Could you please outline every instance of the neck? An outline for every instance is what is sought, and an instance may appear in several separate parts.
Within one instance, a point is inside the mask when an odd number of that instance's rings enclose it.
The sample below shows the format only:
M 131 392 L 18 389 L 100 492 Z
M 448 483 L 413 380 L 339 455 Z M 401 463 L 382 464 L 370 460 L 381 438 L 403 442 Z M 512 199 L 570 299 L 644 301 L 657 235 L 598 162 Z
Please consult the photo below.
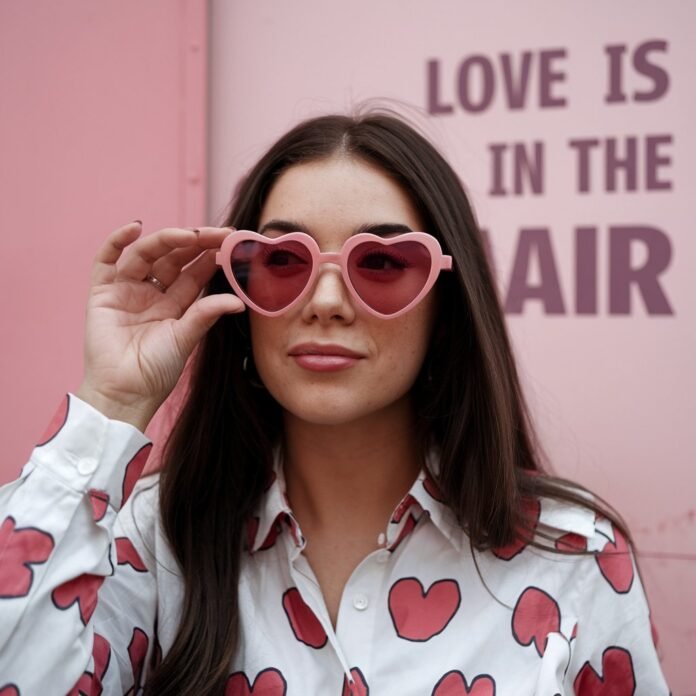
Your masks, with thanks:
M 394 508 L 411 487 L 423 464 L 420 445 L 415 436 L 416 428 L 410 400 L 405 399 L 363 419 L 337 425 L 308 423 L 285 413 L 285 461 L 284 470 L 289 501 L 302 528 L 307 534 L 313 529 L 329 530 L 345 527 L 346 522 L 365 530 L 374 528 L 383 531 Z

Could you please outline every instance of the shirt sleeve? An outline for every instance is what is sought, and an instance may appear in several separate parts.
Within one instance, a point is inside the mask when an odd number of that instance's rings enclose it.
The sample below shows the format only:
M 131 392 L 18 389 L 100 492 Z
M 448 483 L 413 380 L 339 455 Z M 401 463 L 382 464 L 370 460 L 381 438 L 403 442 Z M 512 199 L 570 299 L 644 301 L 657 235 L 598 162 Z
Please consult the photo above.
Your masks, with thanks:
M 130 424 L 111 420 L 72 394 L 68 394 L 17 480 L 0 488 L 0 692 L 14 693 L 124 694 L 141 679 L 145 664 L 155 650 L 156 580 L 137 552 L 126 519 L 132 515 L 129 498 L 147 460 L 152 442 Z
M 618 530 L 606 518 L 596 522 L 596 534 L 588 541 L 587 550 L 595 553 L 586 565 L 584 578 L 578 585 L 578 618 L 574 634 L 571 639 L 571 660 L 566 676 L 568 691 L 578 696 L 591 696 L 598 693 L 630 694 L 634 696 L 667 696 L 670 692 L 664 677 L 653 639 L 649 608 L 632 550 Z

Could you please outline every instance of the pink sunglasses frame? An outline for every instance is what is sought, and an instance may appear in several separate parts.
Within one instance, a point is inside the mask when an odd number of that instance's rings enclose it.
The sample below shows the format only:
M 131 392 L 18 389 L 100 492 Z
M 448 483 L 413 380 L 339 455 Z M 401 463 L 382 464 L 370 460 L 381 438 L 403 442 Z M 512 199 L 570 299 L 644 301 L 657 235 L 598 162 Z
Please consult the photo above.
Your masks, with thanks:
M 275 238 L 271 238 L 249 230 L 238 230 L 233 232 L 225 239 L 216 255 L 216 264 L 221 266 L 228 281 L 242 301 L 248 306 L 264 316 L 274 317 L 285 313 L 304 298 L 313 286 L 322 265 L 328 263 L 339 265 L 344 283 L 348 289 L 351 296 L 359 306 L 374 316 L 386 319 L 395 318 L 407 312 L 422 300 L 435 283 L 441 271 L 452 269 L 452 257 L 443 254 L 439 242 L 432 235 L 417 231 L 405 233 L 394 237 L 385 238 L 369 233 L 360 233 L 347 239 L 340 252 L 321 252 L 314 238 L 303 232 L 291 232 Z M 377 242 L 385 246 L 408 241 L 420 242 L 430 253 L 432 261 L 429 275 L 424 286 L 419 293 L 407 306 L 392 314 L 383 314 L 370 307 L 358 294 L 349 277 L 347 262 L 351 251 L 358 245 L 364 242 Z M 253 302 L 244 292 L 235 279 L 231 266 L 231 256 L 234 245 L 247 240 L 258 241 L 271 245 L 294 241 L 301 243 L 308 249 L 312 258 L 312 268 L 305 287 L 295 299 L 282 309 L 273 311 L 264 310 Z

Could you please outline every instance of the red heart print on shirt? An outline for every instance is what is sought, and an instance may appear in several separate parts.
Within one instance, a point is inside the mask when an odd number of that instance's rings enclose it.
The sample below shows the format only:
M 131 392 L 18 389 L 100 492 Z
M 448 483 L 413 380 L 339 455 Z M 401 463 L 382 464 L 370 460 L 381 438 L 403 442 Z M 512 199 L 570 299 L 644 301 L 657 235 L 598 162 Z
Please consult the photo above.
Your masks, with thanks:
M 632 560 L 626 540 L 617 528 L 612 525 L 615 542 L 608 541 L 600 552 L 596 554 L 595 559 L 603 576 L 615 591 L 620 594 L 628 593 L 632 586 L 634 574 Z
M 435 500 L 439 502 L 444 502 L 444 498 L 437 483 L 428 475 L 427 475 L 423 481 L 423 486 L 427 493 Z
M 128 646 L 128 652 L 131 664 L 132 673 L 134 681 L 134 693 L 141 686 L 140 682 L 149 644 L 148 638 L 146 634 L 142 629 L 135 627 L 132 634 L 131 640 Z
M 0 598 L 13 598 L 27 596 L 33 582 L 34 572 L 30 565 L 42 564 L 48 559 L 54 547 L 54 541 L 52 535 L 37 528 L 31 527 L 22 528 L 16 527 L 15 519 L 11 516 L 7 516 L 0 527 L 0 557 L 2 561 L 0 565 Z
M 461 596 L 458 584 L 454 579 L 444 579 L 434 582 L 426 592 L 418 579 L 414 577 L 399 579 L 390 588 L 388 600 L 389 610 L 397 635 L 406 640 L 418 642 L 426 641 L 443 631 L 455 615 L 461 603 Z
M 147 568 L 138 553 L 131 541 L 126 537 L 117 537 L 115 540 L 117 556 L 117 563 L 121 565 L 129 564 L 136 572 L 147 572 Z
M 297 588 L 292 587 L 284 593 L 282 600 L 283 607 L 287 616 L 292 630 L 297 640 L 315 649 L 321 649 L 327 642 L 328 638 L 324 629 L 312 610 L 303 600 Z
M 66 395 L 48 425 L 46 429 L 41 437 L 37 447 L 44 446 L 54 438 L 61 430 L 67 420 L 69 411 L 70 401 L 69 395 Z
M 138 451 L 127 465 L 122 487 L 122 495 L 121 506 L 125 503 L 130 496 L 135 485 L 142 473 L 152 448 L 152 443 L 148 443 Z
M 390 522 L 396 524 L 400 522 L 406 512 L 409 510 L 412 505 L 417 504 L 417 500 L 408 492 L 397 506 L 392 515 Z
M 0 696 L 20 696 L 20 693 L 18 689 L 15 684 L 6 684 L 0 687 Z
M 348 677 L 344 677 L 342 696 L 369 696 L 369 687 L 364 676 L 359 668 L 355 667 L 350 669 L 352 679 L 352 683 L 348 681 Z
M 269 549 L 274 545 L 276 540 L 282 529 L 280 521 L 276 519 L 271 526 L 266 537 L 257 550 L 261 551 Z M 259 516 L 252 516 L 247 523 L 247 550 L 252 551 L 256 542 L 260 521 Z
M 514 638 L 520 645 L 527 646 L 534 643 L 539 656 L 543 656 L 546 646 L 548 634 L 560 631 L 560 610 L 556 601 L 544 591 L 535 587 L 528 587 L 521 593 L 514 610 L 512 620 L 512 630 Z
M 81 619 L 84 625 L 88 623 L 97 605 L 97 592 L 104 580 L 103 575 L 83 574 L 55 588 L 51 595 L 54 605 L 61 610 L 66 610 L 77 602 Z
M 274 668 L 268 668 L 259 672 L 252 686 L 248 678 L 244 672 L 237 672 L 229 676 L 226 686 L 225 696 L 264 696 L 284 696 L 286 693 L 287 684 L 281 672 Z
M 474 678 L 469 686 L 465 677 L 460 671 L 454 670 L 447 673 L 438 681 L 433 690 L 431 696 L 495 696 L 496 686 L 494 679 L 489 675 L 479 675 Z
M 589 662 L 585 663 L 579 672 L 574 682 L 574 689 L 576 696 L 633 696 L 636 686 L 635 677 L 630 653 L 622 648 L 613 646 L 606 648 L 602 656 L 602 677 L 597 674 Z
M 409 513 L 408 517 L 399 533 L 397 537 L 387 549 L 392 552 L 396 550 L 403 540 L 415 529 L 417 522 L 413 515 Z
M 107 492 L 96 489 L 90 489 L 88 492 L 89 499 L 92 510 L 92 515 L 93 521 L 97 522 L 101 521 L 104 517 L 108 508 L 109 499 L 109 495 Z
M 90 696 L 99 696 L 103 693 L 102 682 L 110 663 L 111 649 L 107 640 L 100 635 L 95 633 L 94 638 L 92 654 L 94 662 L 93 672 L 85 671 L 71 691 L 68 694 L 68 696 L 84 696 L 86 693 Z

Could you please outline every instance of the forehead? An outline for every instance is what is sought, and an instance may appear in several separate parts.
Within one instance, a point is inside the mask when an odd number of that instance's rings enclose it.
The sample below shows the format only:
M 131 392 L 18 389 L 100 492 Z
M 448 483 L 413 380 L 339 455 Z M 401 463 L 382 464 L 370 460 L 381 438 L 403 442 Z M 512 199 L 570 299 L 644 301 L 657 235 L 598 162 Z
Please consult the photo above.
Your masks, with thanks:
M 286 170 L 274 184 L 262 208 L 259 224 L 259 229 L 272 220 L 288 220 L 299 223 L 313 236 L 321 235 L 331 229 L 345 234 L 366 224 L 399 223 L 416 230 L 422 230 L 421 221 L 409 196 L 391 177 L 378 167 L 359 159 L 346 157 L 333 157 L 328 159 L 295 165 Z

